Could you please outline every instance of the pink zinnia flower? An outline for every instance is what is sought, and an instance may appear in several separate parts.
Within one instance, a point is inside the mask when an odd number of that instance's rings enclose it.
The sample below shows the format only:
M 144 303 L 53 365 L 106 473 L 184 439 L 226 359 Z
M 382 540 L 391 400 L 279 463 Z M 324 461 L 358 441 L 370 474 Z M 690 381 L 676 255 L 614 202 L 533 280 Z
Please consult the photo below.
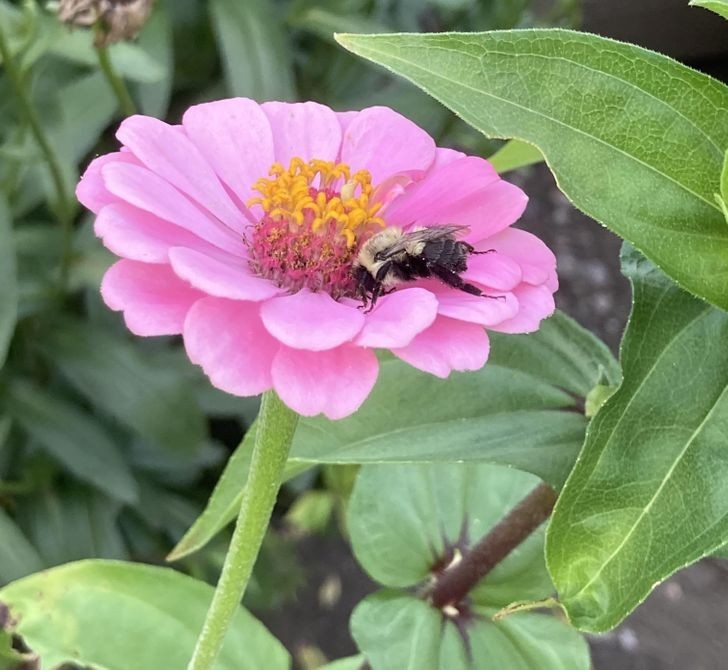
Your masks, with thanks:
M 479 370 L 485 363 L 490 349 L 486 329 L 512 333 L 532 332 L 553 310 L 557 283 L 554 254 L 534 235 L 510 227 L 522 214 L 528 199 L 519 188 L 501 179 L 487 161 L 437 146 L 424 130 L 388 108 L 376 107 L 339 114 L 317 103 L 264 103 L 238 98 L 191 107 L 177 127 L 142 115 L 126 119 L 117 131 L 123 149 L 92 161 L 76 191 L 80 201 L 97 215 L 95 230 L 110 250 L 122 258 L 105 273 L 101 295 L 110 309 L 123 311 L 127 327 L 138 336 L 182 334 L 189 359 L 200 365 L 215 386 L 234 395 L 251 396 L 273 388 L 287 405 L 301 414 L 343 418 L 356 410 L 370 393 L 378 374 L 376 348 L 385 348 L 414 367 L 444 378 L 452 371 Z M 361 243 L 386 226 L 409 227 L 456 223 L 470 228 L 463 238 L 487 254 L 470 256 L 463 278 L 502 300 L 474 296 L 431 279 L 401 284 L 366 314 L 354 292 L 351 267 Z

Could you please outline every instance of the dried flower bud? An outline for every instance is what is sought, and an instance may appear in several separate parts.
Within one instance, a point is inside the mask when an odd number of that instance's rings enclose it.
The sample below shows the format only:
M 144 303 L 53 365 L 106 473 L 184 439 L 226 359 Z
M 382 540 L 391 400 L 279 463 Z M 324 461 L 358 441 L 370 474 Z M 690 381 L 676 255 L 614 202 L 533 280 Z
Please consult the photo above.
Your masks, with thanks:
M 58 12 L 59 19 L 66 24 L 76 26 L 96 26 L 95 46 L 99 47 L 134 38 L 145 23 L 151 12 L 154 0 L 61 0 Z

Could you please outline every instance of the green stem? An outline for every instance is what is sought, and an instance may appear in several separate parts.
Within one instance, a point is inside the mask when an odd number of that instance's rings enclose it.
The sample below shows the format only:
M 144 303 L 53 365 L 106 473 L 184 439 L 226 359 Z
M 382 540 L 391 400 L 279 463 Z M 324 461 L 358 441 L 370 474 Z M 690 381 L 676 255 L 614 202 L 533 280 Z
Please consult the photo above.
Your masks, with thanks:
M 4 32 L 0 23 L 0 55 L 3 65 L 24 117 L 28 123 L 35 140 L 46 160 L 57 195 L 57 215 L 63 231 L 63 240 L 61 252 L 61 287 L 65 287 L 70 266 L 73 218 L 73 206 L 65 187 L 62 169 L 58 158 L 52 146 L 45 133 L 36 110 L 24 85 L 22 76 L 10 52 Z
M 119 104 L 119 108 L 124 116 L 130 116 L 136 113 L 136 108 L 128 89 L 123 79 L 117 73 L 111 61 L 107 46 L 96 46 L 100 67 L 103 73 L 115 94 Z
M 250 468 L 236 525 L 213 599 L 187 670 L 209 670 L 213 667 L 232 619 L 237 610 L 247 585 L 269 523 L 273 508 L 277 498 L 297 421 L 299 416 L 284 405 L 273 390 L 263 395 Z

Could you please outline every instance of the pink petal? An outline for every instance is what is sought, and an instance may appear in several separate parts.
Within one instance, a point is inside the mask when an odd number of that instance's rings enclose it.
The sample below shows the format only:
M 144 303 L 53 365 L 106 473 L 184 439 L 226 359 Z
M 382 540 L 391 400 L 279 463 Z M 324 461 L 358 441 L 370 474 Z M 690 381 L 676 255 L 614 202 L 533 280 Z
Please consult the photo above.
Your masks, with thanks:
M 493 297 L 471 295 L 463 291 L 438 283 L 428 281 L 422 283 L 435 294 L 438 300 L 438 313 L 441 315 L 490 327 L 495 325 L 515 316 L 518 312 L 518 301 L 511 292 L 503 293 L 495 291 L 491 294 Z
M 552 290 L 556 290 L 558 284 L 555 277 L 556 259 L 552 251 L 537 237 L 526 231 L 514 228 L 510 228 L 478 244 L 478 248 L 492 248 L 514 260 L 521 266 L 523 281 L 533 285 L 537 285 L 549 282 Z
M 430 173 L 458 159 L 464 158 L 468 155 L 460 151 L 445 147 L 437 147 L 435 159 L 430 168 Z
M 244 233 L 249 221 L 233 203 L 213 170 L 195 145 L 187 137 L 179 127 L 173 127 L 155 118 L 136 115 L 124 120 L 116 134 L 117 138 L 128 147 L 143 164 L 203 207 L 231 229 L 240 235 Z
M 207 294 L 220 298 L 258 302 L 280 294 L 282 290 L 270 281 L 252 275 L 248 269 L 246 260 L 240 258 L 236 265 L 189 248 L 178 247 L 170 250 L 169 257 L 174 272 L 180 277 Z
M 352 120 L 361 112 L 357 111 L 346 111 L 344 112 L 336 112 L 336 115 L 341 127 L 342 135 L 343 136 Z
M 252 396 L 263 392 L 272 387 L 271 363 L 279 347 L 278 343 L 268 335 L 260 320 L 258 304 L 208 297 L 197 302 L 190 311 L 184 324 L 184 344 L 190 360 L 201 367 L 216 388 L 237 396 Z
M 261 308 L 261 317 L 270 334 L 283 343 L 295 349 L 318 351 L 333 349 L 353 339 L 363 327 L 365 319 L 362 313 L 355 306 L 337 302 L 326 293 L 322 292 L 313 293 L 305 289 L 296 293 L 269 300 Z
M 220 177 L 237 196 L 242 204 L 258 194 L 251 187 L 259 178 L 267 176 L 270 168 L 275 159 L 273 137 L 268 119 L 257 102 L 244 98 L 233 98 L 194 106 L 188 109 L 183 118 L 183 124 L 185 131 Z
M 296 103 L 268 102 L 260 105 L 269 120 L 273 135 L 275 159 L 287 168 L 292 157 L 299 157 L 306 161 L 316 159 L 335 161 L 338 153 L 341 141 L 341 129 L 335 113 L 329 108 L 314 102 Z
M 103 166 L 102 175 L 107 189 L 117 197 L 160 218 L 186 229 L 222 249 L 238 255 L 244 255 L 246 250 L 242 237 L 236 236 L 228 227 L 206 215 L 180 192 L 156 174 L 143 167 L 115 162 Z
M 274 388 L 285 404 L 303 416 L 312 416 L 322 413 L 330 419 L 340 419 L 352 414 L 360 407 L 374 386 L 378 373 L 378 362 L 376 356 L 368 349 L 346 345 L 335 349 L 319 352 L 305 351 L 282 347 L 273 361 L 272 374 Z
M 439 316 L 432 326 L 415 337 L 407 347 L 391 350 L 395 355 L 414 367 L 442 378 L 446 377 L 453 371 L 478 370 L 486 363 L 489 351 L 489 341 L 485 330 L 477 325 Z
M 408 188 L 405 193 L 391 204 L 386 213 L 389 224 L 405 226 L 413 222 L 418 225 L 459 224 L 471 228 L 462 238 L 472 242 L 481 240 L 500 231 L 515 222 L 522 214 L 528 199 L 521 189 L 501 179 L 487 161 L 476 157 L 467 157 L 447 163 L 439 169 L 431 171 L 424 179 Z
M 466 280 L 497 291 L 509 291 L 518 285 L 522 279 L 521 267 L 511 258 L 495 251 L 488 253 L 472 255 L 467 260 L 468 269 L 460 275 Z
M 102 208 L 95 221 L 94 228 L 96 235 L 102 239 L 105 246 L 118 256 L 147 263 L 169 263 L 168 252 L 171 247 L 182 246 L 198 249 L 202 251 L 223 253 L 200 238 L 186 230 L 126 203 L 117 201 Z
M 410 343 L 415 336 L 430 326 L 437 316 L 438 301 L 433 294 L 422 288 L 401 289 L 379 299 L 374 309 L 366 315 L 364 326 L 356 340 L 356 344 L 367 347 L 379 347 L 384 348 L 403 347 Z
M 430 171 L 424 179 L 408 187 L 403 195 L 396 199 L 390 206 L 387 212 L 387 219 L 390 225 L 405 226 L 413 222 L 419 225 L 444 224 L 453 223 L 471 225 L 472 215 L 481 216 L 485 213 L 484 190 L 499 181 L 498 175 L 486 160 L 475 157 L 466 157 L 449 162 L 438 169 Z M 458 213 L 462 216 L 465 211 L 470 218 L 463 220 L 455 217 Z M 472 212 L 474 200 L 477 204 L 478 212 Z
M 414 123 L 387 107 L 372 107 L 361 111 L 348 125 L 344 133 L 340 159 L 351 166 L 352 171 L 366 169 L 370 171 L 375 185 L 394 174 L 402 172 L 423 171 L 427 170 L 435 159 L 435 144 L 431 137 Z
M 555 309 L 555 305 L 552 291 L 546 285 L 534 286 L 527 284 L 523 284 L 513 291 L 519 303 L 519 310 L 517 315 L 492 327 L 495 331 L 507 333 L 527 333 L 537 331 L 542 320 L 552 315 Z
M 101 294 L 108 307 L 115 311 L 123 311 L 126 325 L 133 334 L 144 336 L 181 334 L 186 315 L 192 305 L 204 295 L 178 278 L 167 265 L 147 264 L 129 260 L 120 260 L 109 268 L 104 276 L 101 287 Z
M 76 197 L 85 207 L 95 213 L 99 212 L 101 208 L 113 202 L 119 202 L 117 198 L 108 191 L 101 175 L 101 168 L 110 163 L 127 163 L 139 165 L 139 161 L 129 152 L 123 151 L 108 154 L 95 158 L 87 167 L 76 188 Z
M 483 190 L 481 194 L 474 196 L 459 203 L 453 214 L 456 222 L 470 227 L 470 231 L 463 238 L 474 244 L 499 232 L 509 227 L 519 219 L 525 209 L 528 202 L 528 196 L 518 187 L 502 179 Z

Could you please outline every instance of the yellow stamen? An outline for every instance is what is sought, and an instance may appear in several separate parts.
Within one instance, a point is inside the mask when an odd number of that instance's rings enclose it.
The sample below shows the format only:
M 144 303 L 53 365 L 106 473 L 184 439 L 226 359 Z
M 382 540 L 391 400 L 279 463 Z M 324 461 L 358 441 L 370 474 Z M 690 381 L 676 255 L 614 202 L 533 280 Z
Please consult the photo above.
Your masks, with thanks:
M 316 159 L 306 162 L 299 157 L 293 157 L 287 169 L 279 163 L 273 163 L 269 171 L 270 178 L 262 178 L 256 181 L 252 188 L 261 194 L 248 200 L 248 206 L 259 205 L 268 217 L 286 222 L 292 228 L 308 225 L 314 233 L 327 234 L 333 225 L 335 231 L 345 239 L 349 248 L 355 247 L 360 235 L 372 233 L 372 228 L 385 226 L 384 220 L 376 215 L 382 203 L 369 203 L 373 190 L 370 173 L 366 170 L 359 170 L 353 176 L 347 164 Z

